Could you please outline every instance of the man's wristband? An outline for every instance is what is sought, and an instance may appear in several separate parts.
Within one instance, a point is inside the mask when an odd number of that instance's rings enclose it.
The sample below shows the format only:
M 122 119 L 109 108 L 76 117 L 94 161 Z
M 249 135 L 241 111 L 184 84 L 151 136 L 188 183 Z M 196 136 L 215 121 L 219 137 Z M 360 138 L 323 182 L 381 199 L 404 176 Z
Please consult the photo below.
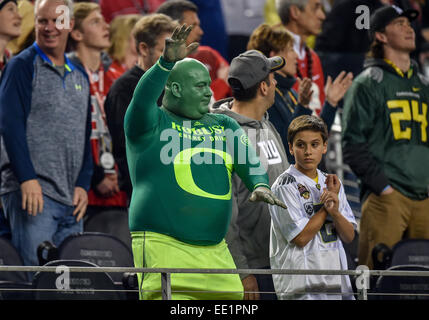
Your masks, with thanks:
M 270 186 L 267 184 L 263 183 L 259 183 L 255 185 L 253 189 L 254 190 L 259 187 L 265 187 L 269 189 L 270 190 L 271 190 Z
M 165 60 L 161 55 L 157 63 L 161 68 L 162 69 L 169 72 L 174 67 L 175 63 L 176 62 L 169 62 Z

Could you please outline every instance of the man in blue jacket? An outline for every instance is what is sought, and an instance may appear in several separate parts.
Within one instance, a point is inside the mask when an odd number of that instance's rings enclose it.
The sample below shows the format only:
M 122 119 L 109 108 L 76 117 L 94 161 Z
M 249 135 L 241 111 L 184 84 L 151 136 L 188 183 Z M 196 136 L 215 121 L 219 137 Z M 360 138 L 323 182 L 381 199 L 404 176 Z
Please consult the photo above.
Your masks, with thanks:
M 46 239 L 58 245 L 70 234 L 82 231 L 82 219 L 86 211 L 88 190 L 92 173 L 92 164 L 89 141 L 91 129 L 90 116 L 89 84 L 86 76 L 72 65 L 64 54 L 68 35 L 73 26 L 72 11 L 72 0 L 37 0 L 35 4 L 35 28 L 36 40 L 34 44 L 12 59 L 7 66 L 0 83 L 0 101 L 1 127 L 5 151 L 1 155 L 1 171 L 2 179 L 0 192 L 2 202 L 6 215 L 10 221 L 12 233 L 12 242 L 21 255 L 25 265 L 38 265 L 37 256 L 37 246 Z

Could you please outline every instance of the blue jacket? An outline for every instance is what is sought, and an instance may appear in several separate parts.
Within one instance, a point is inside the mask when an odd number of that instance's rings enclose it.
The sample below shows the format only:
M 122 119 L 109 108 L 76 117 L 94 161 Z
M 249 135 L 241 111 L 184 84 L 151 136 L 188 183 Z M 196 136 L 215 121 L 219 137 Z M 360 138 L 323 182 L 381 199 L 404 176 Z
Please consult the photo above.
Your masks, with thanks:
M 10 60 L 4 71 L 0 84 L 0 125 L 2 136 L 2 149 L 8 151 L 1 153 L 0 160 L 2 180 L 0 194 L 18 190 L 21 183 L 31 179 L 37 179 L 41 185 L 43 194 L 63 204 L 73 205 L 74 188 L 78 186 L 88 190 L 92 174 L 92 161 L 90 144 L 91 122 L 91 114 L 88 78 L 66 58 L 64 75 L 60 72 L 38 46 L 35 42 L 32 46 Z

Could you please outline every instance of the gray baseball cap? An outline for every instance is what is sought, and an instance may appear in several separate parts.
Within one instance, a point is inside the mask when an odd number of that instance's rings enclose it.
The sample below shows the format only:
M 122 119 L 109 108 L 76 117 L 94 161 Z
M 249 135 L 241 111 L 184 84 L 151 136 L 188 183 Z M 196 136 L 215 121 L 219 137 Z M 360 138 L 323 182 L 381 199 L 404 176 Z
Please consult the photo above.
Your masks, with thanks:
M 228 77 L 228 82 L 233 89 L 238 90 L 249 89 L 265 79 L 268 75 L 270 73 L 283 68 L 286 63 L 285 58 L 278 56 L 268 58 L 261 52 L 257 50 L 249 50 L 236 57 L 231 61 Z M 241 85 L 240 89 L 233 80 L 231 84 L 231 79 L 236 79 Z

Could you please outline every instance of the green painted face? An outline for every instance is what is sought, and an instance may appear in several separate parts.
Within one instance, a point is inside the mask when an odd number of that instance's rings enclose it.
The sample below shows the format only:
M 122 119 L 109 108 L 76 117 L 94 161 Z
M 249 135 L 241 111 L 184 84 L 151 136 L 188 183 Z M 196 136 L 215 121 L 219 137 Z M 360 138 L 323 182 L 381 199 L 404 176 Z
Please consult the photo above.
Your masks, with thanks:
M 176 63 L 167 81 L 165 93 L 163 100 L 163 106 L 171 112 L 182 117 L 192 119 L 201 119 L 209 110 L 208 106 L 211 99 L 212 93 L 210 88 L 211 80 L 208 70 L 202 63 L 194 59 L 187 58 Z

